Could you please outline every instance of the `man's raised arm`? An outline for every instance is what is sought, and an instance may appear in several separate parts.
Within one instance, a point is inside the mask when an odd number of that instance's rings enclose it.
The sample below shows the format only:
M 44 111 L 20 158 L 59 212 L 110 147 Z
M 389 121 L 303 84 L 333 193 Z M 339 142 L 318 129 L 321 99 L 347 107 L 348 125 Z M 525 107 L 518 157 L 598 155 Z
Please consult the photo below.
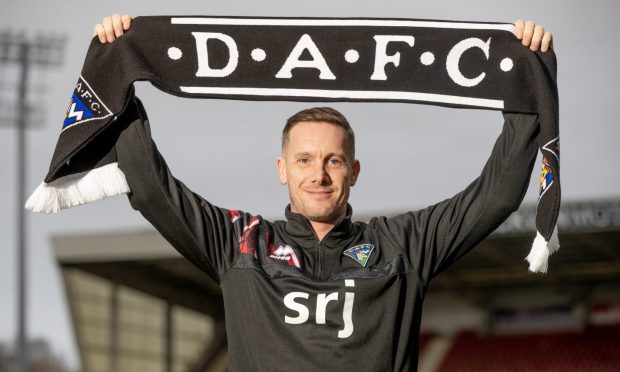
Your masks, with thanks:
M 218 281 L 234 261 L 238 253 L 236 225 L 232 223 L 232 217 L 229 211 L 212 205 L 192 191 L 174 177 L 152 139 L 148 119 L 140 101 L 134 97 L 123 115 L 128 115 L 121 122 L 130 123 L 124 128 L 119 128 L 121 132 L 115 146 L 119 167 L 124 173 L 131 190 L 128 196 L 132 207 L 140 212 L 160 233 L 173 247 L 194 264 Z M 128 30 L 131 24 L 131 17 L 115 15 L 103 19 L 103 23 L 95 25 L 95 33 L 102 43 L 111 42 Z M 241 220 L 247 218 L 245 214 L 237 213 L 235 217 Z
M 242 221 L 248 216 L 237 212 L 237 216 L 232 216 L 230 211 L 214 206 L 196 194 L 174 177 L 152 139 L 149 123 L 141 103 L 135 96 L 124 114 L 133 116 L 122 122 L 129 122 L 119 135 L 115 147 L 119 167 L 124 173 L 131 190 L 128 196 L 132 207 L 141 213 L 176 250 L 218 282 L 233 263 L 238 253 L 237 237 L 239 228 L 231 220 L 236 217 Z
M 391 218 L 378 220 L 379 227 L 399 242 L 422 280 L 427 283 L 435 276 L 444 270 L 470 250 L 495 229 L 513 212 L 519 207 L 527 189 L 538 148 L 536 140 L 539 131 L 537 115 L 512 113 L 504 113 L 505 125 L 480 176 L 464 190 L 451 198 L 419 211 L 405 213 Z
M 527 190 L 538 147 L 536 141 L 539 131 L 538 115 L 504 112 L 504 127 L 480 176 L 464 190 L 451 198 L 420 211 L 407 213 L 391 218 L 376 221 L 386 233 L 396 237 L 406 252 L 412 264 L 422 280 L 426 283 L 469 251 L 494 230 L 514 211 L 518 209 Z M 517 39 L 533 51 L 548 51 L 552 45 L 552 34 L 544 31 L 543 27 L 532 22 L 515 21 Z

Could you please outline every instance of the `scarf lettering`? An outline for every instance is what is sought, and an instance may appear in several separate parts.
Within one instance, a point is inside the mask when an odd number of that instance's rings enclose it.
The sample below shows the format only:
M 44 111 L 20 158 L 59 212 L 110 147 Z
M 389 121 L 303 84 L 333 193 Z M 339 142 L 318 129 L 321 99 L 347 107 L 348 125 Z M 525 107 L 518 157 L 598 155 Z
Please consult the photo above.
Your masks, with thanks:
M 196 77 L 224 78 L 232 74 L 237 69 L 239 62 L 239 52 L 237 42 L 229 35 L 223 33 L 203 32 L 192 32 L 195 42 L 198 68 L 195 74 Z M 293 70 L 299 68 L 311 68 L 319 71 L 319 80 L 336 80 L 336 76 L 330 68 L 322 52 L 309 34 L 303 34 L 298 41 L 274 77 L 278 79 L 291 79 L 293 75 Z M 488 61 L 491 37 L 485 42 L 478 38 L 468 38 L 459 42 L 448 52 L 446 64 L 447 73 L 453 82 L 463 87 L 472 87 L 477 85 L 487 76 L 485 72 L 480 73 L 476 78 L 466 78 L 459 68 L 459 63 L 463 54 L 470 49 L 475 48 L 482 50 Z M 385 69 L 388 64 L 399 67 L 401 60 L 401 52 L 388 54 L 387 50 L 390 43 L 404 43 L 412 48 L 416 39 L 410 35 L 374 35 L 375 44 L 374 59 L 374 69 L 369 79 L 383 81 L 388 80 Z M 214 68 L 210 66 L 208 44 L 209 40 L 218 41 L 224 44 L 228 52 L 228 60 L 223 68 Z M 267 57 L 263 49 L 255 48 L 252 52 L 252 57 L 256 62 L 261 62 Z M 425 52 L 425 56 L 420 60 L 423 64 L 428 65 L 434 63 L 434 54 L 430 52 Z M 168 54 L 170 59 L 177 60 L 182 56 L 177 47 L 171 47 Z M 359 51 L 350 48 L 347 52 L 357 57 L 344 57 L 351 64 L 356 62 L 359 58 Z M 313 59 L 301 59 L 303 52 L 308 52 Z

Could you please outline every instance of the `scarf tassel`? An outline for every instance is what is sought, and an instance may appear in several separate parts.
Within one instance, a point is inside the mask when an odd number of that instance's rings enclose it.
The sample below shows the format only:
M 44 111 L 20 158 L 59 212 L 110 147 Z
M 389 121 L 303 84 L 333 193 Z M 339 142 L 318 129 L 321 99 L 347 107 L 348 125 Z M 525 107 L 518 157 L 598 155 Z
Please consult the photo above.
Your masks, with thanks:
M 118 163 L 111 163 L 89 171 L 70 175 L 57 179 L 50 183 L 41 183 L 26 201 L 25 208 L 35 212 L 55 213 L 62 209 L 68 208 L 102 199 L 104 198 L 128 193 L 130 189 L 124 174 L 120 168 L 118 168 Z
M 548 260 L 549 256 L 556 252 L 559 248 L 560 245 L 557 233 L 557 225 L 553 230 L 550 240 L 546 241 L 538 231 L 530 252 L 525 260 L 529 262 L 529 271 L 536 273 L 546 273 L 548 268 Z

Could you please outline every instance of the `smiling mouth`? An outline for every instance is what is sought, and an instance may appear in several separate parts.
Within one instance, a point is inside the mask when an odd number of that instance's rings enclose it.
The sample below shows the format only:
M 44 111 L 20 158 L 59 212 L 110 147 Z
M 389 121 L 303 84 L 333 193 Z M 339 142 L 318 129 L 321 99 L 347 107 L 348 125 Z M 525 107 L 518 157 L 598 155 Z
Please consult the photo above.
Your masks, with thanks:
M 322 190 L 305 190 L 305 192 L 315 197 L 323 197 L 330 196 L 333 192 L 334 191 Z

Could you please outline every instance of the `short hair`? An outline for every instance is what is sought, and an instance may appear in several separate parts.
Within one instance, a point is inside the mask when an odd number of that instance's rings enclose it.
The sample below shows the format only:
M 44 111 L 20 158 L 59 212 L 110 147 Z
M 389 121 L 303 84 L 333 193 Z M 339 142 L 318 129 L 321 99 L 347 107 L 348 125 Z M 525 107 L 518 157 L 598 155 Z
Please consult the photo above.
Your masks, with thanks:
M 315 107 L 300 111 L 293 115 L 287 120 L 282 133 L 282 150 L 286 145 L 289 138 L 289 132 L 297 123 L 306 121 L 315 122 L 326 122 L 342 128 L 345 132 L 345 137 L 347 141 L 348 149 L 352 157 L 351 161 L 355 160 L 355 137 L 354 132 L 345 116 L 338 111 L 330 107 Z

